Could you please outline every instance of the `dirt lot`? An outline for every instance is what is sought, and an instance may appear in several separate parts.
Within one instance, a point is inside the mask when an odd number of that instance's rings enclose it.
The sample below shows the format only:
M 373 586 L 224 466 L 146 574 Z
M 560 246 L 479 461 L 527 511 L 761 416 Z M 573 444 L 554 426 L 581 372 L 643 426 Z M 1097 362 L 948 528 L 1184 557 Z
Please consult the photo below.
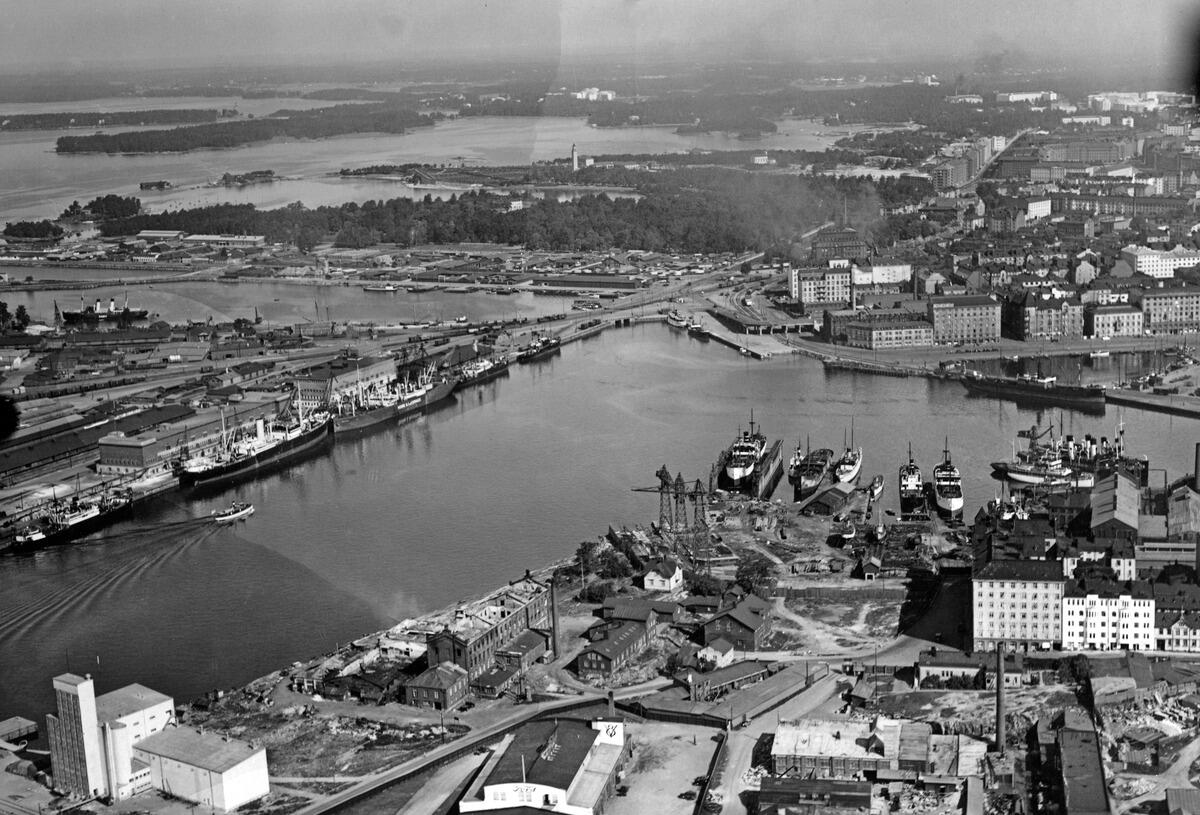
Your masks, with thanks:
M 890 717 L 933 721 L 987 724 L 995 723 L 995 691 L 928 690 L 881 696 L 878 708 L 879 712 Z M 1028 716 L 1031 722 L 1051 711 L 1078 706 L 1078 699 L 1069 685 L 1052 684 L 1047 685 L 1006 690 L 1006 704 L 1011 716 Z
M 629 795 L 613 797 L 606 810 L 609 815 L 641 815 L 645 813 L 686 815 L 694 809 L 694 801 L 681 799 L 677 795 L 687 790 L 698 790 L 692 783 L 693 779 L 706 774 L 717 743 L 712 740 L 714 729 L 672 724 L 649 723 L 629 725 L 627 733 L 635 742 L 634 757 L 626 769 L 625 785 L 629 787 Z

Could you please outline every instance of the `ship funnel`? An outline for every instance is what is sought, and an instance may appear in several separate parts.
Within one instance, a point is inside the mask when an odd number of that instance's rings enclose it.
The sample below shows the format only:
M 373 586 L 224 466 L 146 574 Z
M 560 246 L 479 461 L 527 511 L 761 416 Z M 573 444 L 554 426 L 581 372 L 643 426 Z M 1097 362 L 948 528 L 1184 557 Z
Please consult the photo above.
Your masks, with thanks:
M 94 310 L 98 313 L 99 313 L 101 306 L 101 301 L 98 297 L 95 302 L 95 305 Z
M 115 297 L 111 298 L 110 297 L 109 312 L 111 313 L 116 311 L 115 301 Z

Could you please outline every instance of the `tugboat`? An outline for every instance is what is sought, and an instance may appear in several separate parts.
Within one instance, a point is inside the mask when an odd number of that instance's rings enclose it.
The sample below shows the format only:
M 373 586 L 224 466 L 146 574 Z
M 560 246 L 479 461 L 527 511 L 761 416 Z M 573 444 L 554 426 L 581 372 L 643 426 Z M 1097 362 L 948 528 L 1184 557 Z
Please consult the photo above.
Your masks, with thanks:
M 758 465 L 767 452 L 767 440 L 755 424 L 752 412 L 749 430 L 740 431 L 737 437 L 724 454 L 724 466 L 720 474 L 724 488 L 731 490 L 739 490 L 749 486 Z
M 234 500 L 231 504 L 230 507 L 219 512 L 213 510 L 212 519 L 219 524 L 231 524 L 249 517 L 255 512 L 255 506 L 251 503 L 243 502 Z
M 921 470 L 913 459 L 910 444 L 908 462 L 900 467 L 898 479 L 900 502 L 902 515 L 925 512 L 925 497 Z
M 687 326 L 687 331 L 689 335 L 696 338 L 701 341 L 707 342 L 710 338 L 710 334 L 704 323 L 702 318 L 697 316 L 693 316 Z
M 933 468 L 933 492 L 936 505 L 941 512 L 952 517 L 962 512 L 964 503 L 960 474 L 958 468 L 952 464 L 947 437 L 943 461 Z
M 877 500 L 882 494 L 884 487 L 885 480 L 883 474 L 876 474 L 873 477 L 868 488 L 869 495 L 872 500 Z

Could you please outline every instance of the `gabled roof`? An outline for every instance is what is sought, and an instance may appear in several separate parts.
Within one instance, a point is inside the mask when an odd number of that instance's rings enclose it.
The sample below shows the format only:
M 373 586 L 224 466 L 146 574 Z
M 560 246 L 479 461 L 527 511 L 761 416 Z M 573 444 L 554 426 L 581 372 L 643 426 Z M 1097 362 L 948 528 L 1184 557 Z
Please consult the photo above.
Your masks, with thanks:
M 765 617 L 744 602 L 734 607 L 721 612 L 710 618 L 704 625 L 707 626 L 717 620 L 724 618 L 731 619 L 749 631 L 758 631 L 765 625 Z

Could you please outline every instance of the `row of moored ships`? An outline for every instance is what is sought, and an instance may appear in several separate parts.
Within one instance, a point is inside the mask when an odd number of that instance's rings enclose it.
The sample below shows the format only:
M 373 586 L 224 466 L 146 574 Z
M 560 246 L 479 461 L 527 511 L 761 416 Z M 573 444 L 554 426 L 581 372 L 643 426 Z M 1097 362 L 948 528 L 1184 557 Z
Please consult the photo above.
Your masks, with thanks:
M 462 365 L 454 376 L 439 375 L 430 367 L 413 379 L 399 380 L 382 389 L 376 388 L 343 394 L 329 405 L 307 411 L 301 409 L 294 397 L 273 420 L 258 420 L 252 428 L 224 432 L 214 449 L 176 461 L 175 470 L 183 489 L 219 488 L 297 459 L 329 441 L 334 434 L 353 433 L 428 410 L 445 400 L 457 389 L 479 384 L 507 374 L 509 363 L 506 358 L 478 358 Z M 51 501 L 44 513 L 15 535 L 13 543 L 16 550 L 39 548 L 76 539 L 131 515 L 135 496 L 131 490 L 117 490 L 94 499 L 69 498 Z M 542 358 L 558 350 L 558 340 L 536 340 L 537 353 L 518 358 L 519 362 Z

